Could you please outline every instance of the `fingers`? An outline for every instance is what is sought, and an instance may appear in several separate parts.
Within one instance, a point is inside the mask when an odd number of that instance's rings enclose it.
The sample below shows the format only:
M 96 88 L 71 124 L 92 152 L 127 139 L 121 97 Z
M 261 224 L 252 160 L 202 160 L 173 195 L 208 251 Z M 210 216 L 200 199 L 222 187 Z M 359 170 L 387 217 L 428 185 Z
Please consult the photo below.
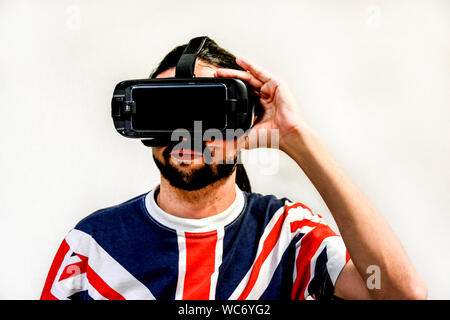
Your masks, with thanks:
M 268 82 L 269 80 L 273 78 L 271 74 L 266 71 L 262 68 L 253 63 L 249 62 L 247 59 L 240 57 L 236 57 L 236 63 L 246 70 L 251 71 L 249 72 L 259 80 L 264 83 Z
M 228 77 L 237 78 L 246 81 L 252 86 L 257 89 L 261 88 L 262 87 L 264 83 L 259 80 L 255 77 L 249 72 L 244 71 L 240 70 L 229 69 L 225 69 L 219 68 L 221 69 L 217 69 L 215 75 L 219 77 Z
M 215 76 L 222 77 L 231 77 L 238 78 L 242 80 L 246 81 L 251 84 L 254 88 L 258 89 L 262 87 L 266 83 L 273 79 L 273 76 L 262 68 L 256 65 L 241 57 L 236 57 L 236 63 L 249 72 L 238 70 L 230 69 L 226 69 L 220 68 L 216 70 Z

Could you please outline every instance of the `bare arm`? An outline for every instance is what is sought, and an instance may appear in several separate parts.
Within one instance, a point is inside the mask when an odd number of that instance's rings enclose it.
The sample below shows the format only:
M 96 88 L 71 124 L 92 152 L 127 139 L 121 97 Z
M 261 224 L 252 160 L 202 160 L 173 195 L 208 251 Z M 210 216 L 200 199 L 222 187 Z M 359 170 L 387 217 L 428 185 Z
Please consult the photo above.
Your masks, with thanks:
M 288 153 L 304 171 L 321 195 L 333 216 L 338 226 L 353 263 L 346 266 L 337 281 L 334 294 L 343 298 L 354 298 L 355 290 L 364 298 L 401 299 L 426 299 L 426 288 L 407 256 L 399 240 L 382 216 L 353 182 L 330 154 L 319 138 L 311 129 L 303 128 L 297 133 L 297 137 L 289 140 Z M 379 267 L 381 282 L 379 288 L 367 289 L 366 282 L 371 273 L 366 272 L 370 266 Z M 359 274 L 360 278 L 359 282 L 355 279 Z M 353 286 L 347 284 L 352 282 Z
M 427 288 L 415 270 L 398 239 L 383 217 L 355 184 L 351 180 L 329 152 L 319 137 L 304 121 L 296 101 L 286 84 L 271 75 L 259 67 L 243 59 L 235 59 L 247 72 L 235 70 L 219 69 L 215 75 L 222 77 L 236 77 L 247 81 L 260 91 L 260 101 L 265 113 L 251 131 L 255 132 L 262 129 L 268 130 L 275 129 L 279 130 L 279 148 L 290 156 L 303 170 L 320 194 L 334 217 L 351 258 L 336 281 L 335 295 L 345 299 L 425 299 L 427 295 Z M 368 289 L 366 282 L 370 275 L 367 271 L 369 266 L 379 267 L 381 281 L 379 289 Z

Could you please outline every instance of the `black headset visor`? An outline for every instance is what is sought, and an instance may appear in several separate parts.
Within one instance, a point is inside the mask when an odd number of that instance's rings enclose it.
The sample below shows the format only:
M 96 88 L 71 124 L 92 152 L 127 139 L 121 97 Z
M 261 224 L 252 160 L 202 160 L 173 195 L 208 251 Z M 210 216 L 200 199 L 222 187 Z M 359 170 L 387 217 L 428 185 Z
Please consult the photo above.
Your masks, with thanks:
M 253 88 L 247 83 L 241 80 L 232 78 L 217 78 L 193 77 L 195 59 L 204 43 L 205 37 L 192 39 L 180 59 L 176 69 L 176 76 L 172 78 L 164 78 L 129 80 L 123 81 L 116 85 L 111 103 L 112 111 L 112 116 L 116 130 L 125 137 L 142 139 L 145 145 L 151 146 L 164 145 L 172 140 L 172 134 L 177 130 L 183 130 L 191 134 L 197 131 L 218 130 L 225 135 L 226 129 L 246 131 L 251 127 L 259 104 Z

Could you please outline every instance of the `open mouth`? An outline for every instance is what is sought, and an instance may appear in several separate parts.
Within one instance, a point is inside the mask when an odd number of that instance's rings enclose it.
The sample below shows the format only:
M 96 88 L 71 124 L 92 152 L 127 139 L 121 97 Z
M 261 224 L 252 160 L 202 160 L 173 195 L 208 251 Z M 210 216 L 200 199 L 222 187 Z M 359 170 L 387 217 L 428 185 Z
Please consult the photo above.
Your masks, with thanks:
M 185 161 L 191 162 L 197 160 L 197 161 L 201 161 L 203 154 L 197 151 L 192 150 L 188 149 L 174 149 L 170 152 L 170 156 L 174 159 L 180 161 Z

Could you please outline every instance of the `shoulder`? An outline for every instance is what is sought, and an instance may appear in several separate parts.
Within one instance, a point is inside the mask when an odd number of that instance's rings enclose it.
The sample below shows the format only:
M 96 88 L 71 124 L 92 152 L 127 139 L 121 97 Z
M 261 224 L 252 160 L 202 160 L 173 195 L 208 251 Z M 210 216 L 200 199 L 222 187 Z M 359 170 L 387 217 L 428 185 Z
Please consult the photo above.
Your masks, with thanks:
M 298 220 L 311 220 L 324 223 L 322 216 L 313 212 L 307 205 L 302 202 L 296 201 L 292 201 L 287 198 L 280 198 L 273 195 L 264 195 L 257 193 L 245 193 L 247 202 L 246 205 L 246 209 L 259 214 L 265 214 L 272 215 L 276 213 L 284 213 L 285 217 L 290 216 L 291 219 Z
M 244 192 L 245 197 L 246 201 L 245 206 L 245 210 L 256 216 L 267 215 L 273 215 L 277 211 L 284 207 L 286 202 L 289 201 L 287 198 L 279 198 L 273 195 L 263 195 L 259 193 L 248 193 Z
M 292 201 L 287 198 L 279 198 L 273 195 L 263 195 L 256 193 L 246 194 L 247 201 L 245 210 L 247 218 L 253 218 L 253 220 L 263 224 L 264 227 L 273 227 L 276 225 L 285 230 L 293 237 L 299 234 L 306 234 L 315 229 L 315 231 L 308 237 L 326 237 L 336 235 L 328 225 L 321 215 L 314 212 L 307 205 L 302 202 L 296 201 Z
M 120 229 L 123 224 L 130 220 L 139 219 L 142 215 L 140 213 L 143 209 L 144 200 L 146 193 L 145 193 L 113 206 L 102 208 L 90 214 L 77 223 L 74 229 L 82 231 L 91 235 L 94 231 L 110 230 L 108 231 L 113 234 L 116 229 Z

